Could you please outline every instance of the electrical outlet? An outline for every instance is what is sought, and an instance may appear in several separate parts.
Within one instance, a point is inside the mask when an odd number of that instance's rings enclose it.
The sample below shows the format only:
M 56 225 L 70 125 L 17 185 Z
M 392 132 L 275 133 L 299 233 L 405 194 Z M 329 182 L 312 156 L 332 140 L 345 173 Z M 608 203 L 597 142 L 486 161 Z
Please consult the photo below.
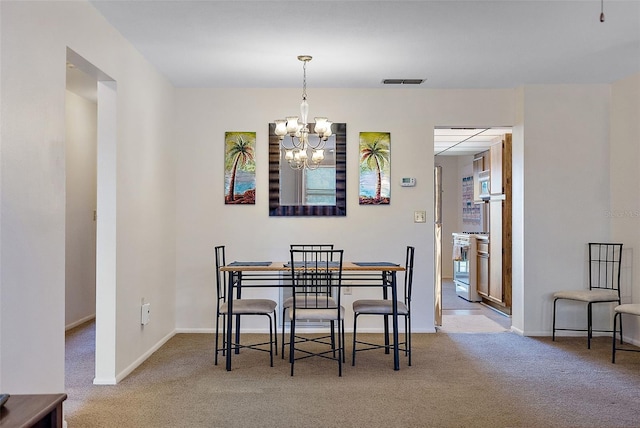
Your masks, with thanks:
M 141 324 L 144 325 L 148 324 L 148 323 L 150 319 L 150 303 L 146 303 L 142 305 L 141 310 Z
M 352 293 L 352 287 L 350 286 L 343 286 L 342 288 L 344 296 L 345 295 L 351 295 Z

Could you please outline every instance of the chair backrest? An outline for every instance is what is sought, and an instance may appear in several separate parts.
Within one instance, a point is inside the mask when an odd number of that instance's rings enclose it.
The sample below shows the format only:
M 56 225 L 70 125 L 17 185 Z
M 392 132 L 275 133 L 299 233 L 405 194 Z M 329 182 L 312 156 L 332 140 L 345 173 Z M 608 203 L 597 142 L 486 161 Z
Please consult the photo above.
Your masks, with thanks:
M 622 248 L 623 244 L 619 243 L 589 243 L 589 285 L 590 289 L 603 289 L 616 290 L 620 296 L 620 278 L 621 270 Z
M 290 244 L 290 249 L 293 250 L 317 250 L 321 251 L 326 250 L 333 250 L 334 248 L 334 244 Z M 315 255 L 324 255 L 321 253 L 319 253 Z M 330 257 L 333 254 L 329 254 Z
M 404 292 L 404 300 L 406 305 L 409 306 L 411 301 L 412 288 L 413 272 L 414 258 L 414 254 L 415 248 L 412 246 L 407 246 L 406 253 L 405 269 Z
M 340 307 L 340 288 L 342 284 L 342 276 L 343 250 L 323 249 L 290 249 L 291 261 L 289 266 L 293 267 L 291 273 L 293 304 L 293 309 L 326 308 Z M 334 287 L 336 290 L 337 300 L 332 298 Z
M 216 276 L 216 292 L 218 303 L 226 301 L 227 277 L 227 272 L 221 271 L 220 268 L 226 265 L 225 254 L 225 246 L 217 246 L 214 248 L 215 252 Z

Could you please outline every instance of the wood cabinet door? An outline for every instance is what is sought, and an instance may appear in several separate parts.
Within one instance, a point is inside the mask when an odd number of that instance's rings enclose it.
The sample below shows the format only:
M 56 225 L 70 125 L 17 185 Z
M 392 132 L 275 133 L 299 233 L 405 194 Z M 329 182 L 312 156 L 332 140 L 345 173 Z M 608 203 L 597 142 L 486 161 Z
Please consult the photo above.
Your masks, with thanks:
M 476 255 L 477 277 L 477 290 L 480 295 L 487 297 L 490 295 L 490 260 L 488 244 L 485 242 L 478 242 Z

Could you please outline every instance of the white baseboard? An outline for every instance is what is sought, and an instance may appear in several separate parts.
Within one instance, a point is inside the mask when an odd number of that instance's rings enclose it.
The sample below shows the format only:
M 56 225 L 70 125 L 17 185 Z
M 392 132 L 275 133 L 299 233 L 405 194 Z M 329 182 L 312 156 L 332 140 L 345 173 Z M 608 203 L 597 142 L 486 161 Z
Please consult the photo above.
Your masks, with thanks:
M 138 367 L 156 351 L 160 348 L 170 339 L 176 334 L 175 330 L 168 334 L 159 341 L 151 348 L 137 359 L 130 365 L 121 372 L 117 374 L 115 378 L 94 378 L 93 385 L 114 385 L 118 383 L 123 379 L 134 371 Z
M 190 334 L 197 333 L 211 334 L 215 333 L 215 328 L 177 328 L 175 331 L 176 334 L 183 333 L 192 333 Z
M 65 326 L 65 331 L 67 331 L 85 323 L 94 319 L 95 319 L 95 313 L 94 313 L 71 323 L 71 324 Z

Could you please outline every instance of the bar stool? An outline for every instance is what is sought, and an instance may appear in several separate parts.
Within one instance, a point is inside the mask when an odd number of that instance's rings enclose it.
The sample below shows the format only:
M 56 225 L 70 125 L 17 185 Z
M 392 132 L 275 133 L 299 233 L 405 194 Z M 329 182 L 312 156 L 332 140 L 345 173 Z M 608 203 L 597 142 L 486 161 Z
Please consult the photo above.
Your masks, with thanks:
M 625 314 L 631 315 L 640 316 L 640 304 L 623 304 L 615 307 L 614 310 L 615 315 L 614 316 L 613 337 L 612 342 L 612 363 L 615 363 L 615 359 L 616 351 L 623 351 L 640 352 L 640 349 L 634 349 L 618 347 L 616 345 L 616 322 L 619 317 L 620 325 L 620 345 L 624 345 L 622 334 L 622 315 Z

